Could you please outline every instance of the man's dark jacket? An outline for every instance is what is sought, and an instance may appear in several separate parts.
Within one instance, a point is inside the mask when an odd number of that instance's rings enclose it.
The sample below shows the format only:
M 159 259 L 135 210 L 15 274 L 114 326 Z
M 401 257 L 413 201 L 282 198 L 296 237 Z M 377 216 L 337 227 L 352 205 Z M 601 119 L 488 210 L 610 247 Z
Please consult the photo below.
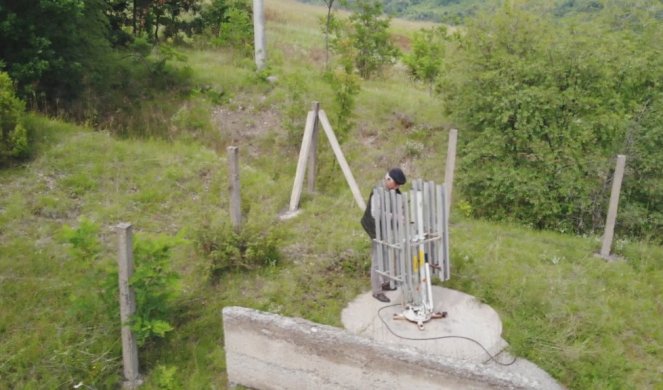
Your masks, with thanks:
M 376 231 L 375 220 L 372 215 L 371 208 L 373 194 L 373 190 L 368 199 L 366 208 L 363 215 L 361 219 L 361 224 L 364 229 L 371 239 L 376 239 Z M 400 190 L 396 189 L 396 194 L 401 194 Z

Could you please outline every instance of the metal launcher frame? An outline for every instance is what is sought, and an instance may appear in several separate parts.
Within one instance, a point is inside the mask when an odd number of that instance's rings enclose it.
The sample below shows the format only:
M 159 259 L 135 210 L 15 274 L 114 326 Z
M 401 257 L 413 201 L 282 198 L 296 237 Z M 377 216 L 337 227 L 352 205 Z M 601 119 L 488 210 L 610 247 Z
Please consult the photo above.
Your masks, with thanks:
M 431 284 L 431 275 L 438 276 L 441 281 L 447 281 L 450 277 L 449 244 L 448 237 L 448 217 L 446 211 L 446 201 L 445 186 L 419 180 L 413 182 L 411 191 L 401 194 L 378 187 L 374 188 L 371 212 L 376 222 L 377 272 L 390 280 L 391 287 L 401 286 L 404 310 L 401 314 L 395 314 L 394 319 L 406 319 L 417 324 L 419 329 L 423 330 L 423 323 L 433 318 L 445 317 L 446 313 L 435 312 Z

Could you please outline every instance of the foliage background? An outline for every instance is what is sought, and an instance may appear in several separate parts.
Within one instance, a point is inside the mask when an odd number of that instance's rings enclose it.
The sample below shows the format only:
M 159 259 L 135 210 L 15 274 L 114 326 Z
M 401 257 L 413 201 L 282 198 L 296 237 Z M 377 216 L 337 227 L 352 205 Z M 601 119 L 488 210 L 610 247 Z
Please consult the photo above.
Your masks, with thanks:
M 661 147 L 658 126 L 643 128 L 643 122 L 659 121 L 656 107 L 661 83 L 660 38 L 663 28 L 650 12 L 643 12 L 637 7 L 609 7 L 591 23 L 582 23 L 574 18 L 556 22 L 517 7 L 506 5 L 494 14 L 481 16 L 469 23 L 465 32 L 456 34 L 447 68 L 439 87 L 444 96 L 447 111 L 468 134 L 464 141 L 458 185 L 477 216 L 500 220 L 516 220 L 536 227 L 583 233 L 596 232 L 603 228 L 616 154 L 626 154 L 628 159 L 619 229 L 622 234 L 660 236 L 663 231 L 661 223 L 661 194 L 655 189 L 663 180 L 660 174 L 647 168 L 645 161 L 661 163 L 658 151 Z

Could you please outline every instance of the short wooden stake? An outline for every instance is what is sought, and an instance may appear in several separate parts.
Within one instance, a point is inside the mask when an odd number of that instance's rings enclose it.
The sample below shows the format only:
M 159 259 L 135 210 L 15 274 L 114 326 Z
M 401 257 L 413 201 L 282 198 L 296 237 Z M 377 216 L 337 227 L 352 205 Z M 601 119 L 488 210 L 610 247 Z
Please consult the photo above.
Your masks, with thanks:
M 229 173 L 230 210 L 231 222 L 235 231 L 240 231 L 242 223 L 241 206 L 240 181 L 239 172 L 238 151 L 238 147 L 234 146 L 229 146 L 227 149 Z
M 447 157 L 445 171 L 446 201 L 445 205 L 447 218 L 449 217 L 450 213 L 454 175 L 456 154 L 457 140 L 457 129 L 451 129 L 449 133 Z
M 608 212 L 600 255 L 603 258 L 607 260 L 612 260 L 610 253 L 613 238 L 621 186 L 625 167 L 625 155 L 618 155 L 614 175 Z
M 141 378 L 140 380 L 137 344 L 130 327 L 129 323 L 136 310 L 135 294 L 129 284 L 130 279 L 133 273 L 132 230 L 132 225 L 128 223 L 120 223 L 116 229 L 118 233 L 118 254 L 120 302 L 122 348 L 124 372 L 123 370 L 125 380 L 123 384 L 123 388 L 128 389 L 134 389 L 142 384 Z
M 317 155 L 318 133 L 319 133 L 318 126 L 319 122 L 318 118 L 318 114 L 320 107 L 320 102 L 313 102 L 311 110 L 315 113 L 315 120 L 311 136 L 311 143 L 309 151 L 308 165 L 307 176 L 307 189 L 309 193 L 314 192 L 315 188 L 316 175 L 317 165 Z

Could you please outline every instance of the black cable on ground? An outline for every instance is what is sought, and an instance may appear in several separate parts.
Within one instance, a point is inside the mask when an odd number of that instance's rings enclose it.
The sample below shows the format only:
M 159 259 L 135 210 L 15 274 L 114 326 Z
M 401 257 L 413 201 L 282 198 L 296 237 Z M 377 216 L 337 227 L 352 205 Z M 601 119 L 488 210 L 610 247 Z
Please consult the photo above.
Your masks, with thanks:
M 495 355 L 492 355 L 481 343 L 476 340 L 469 337 L 463 336 L 457 336 L 453 335 L 447 336 L 441 336 L 421 338 L 413 338 L 399 335 L 394 332 L 384 319 L 381 314 L 384 309 L 396 306 L 400 306 L 400 304 L 393 304 L 387 306 L 381 307 L 378 311 L 378 316 L 390 332 L 395 336 L 399 338 L 407 340 L 420 341 L 435 340 L 451 338 L 455 338 L 467 340 L 474 343 L 484 350 L 489 357 L 489 359 L 483 362 L 484 364 L 492 360 L 497 364 L 503 366 L 508 366 L 512 365 L 517 361 L 517 357 L 514 357 L 512 361 L 508 363 L 502 363 L 495 358 L 500 355 L 504 350 L 502 350 Z

